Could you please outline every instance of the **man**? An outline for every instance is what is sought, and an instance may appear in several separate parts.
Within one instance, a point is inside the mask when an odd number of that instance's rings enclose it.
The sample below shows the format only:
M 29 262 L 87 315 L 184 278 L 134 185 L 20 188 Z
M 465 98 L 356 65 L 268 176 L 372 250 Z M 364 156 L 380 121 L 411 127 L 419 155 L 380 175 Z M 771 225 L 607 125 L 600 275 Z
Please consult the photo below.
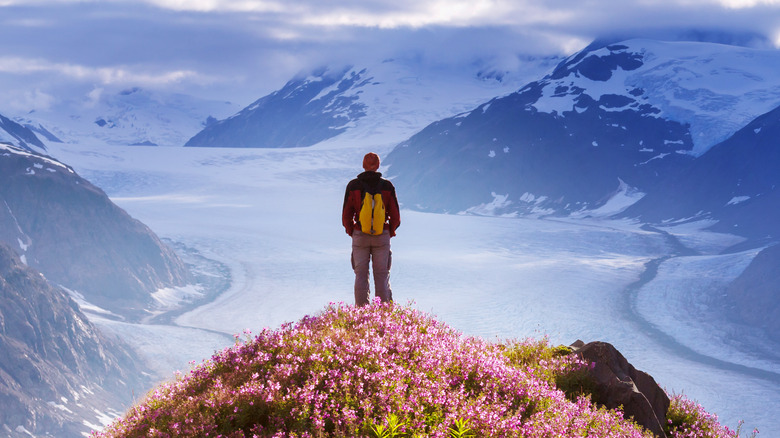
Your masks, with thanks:
M 376 296 L 383 302 L 392 302 L 392 295 L 389 279 L 391 263 L 390 239 L 400 225 L 399 208 L 394 186 L 377 171 L 380 165 L 379 156 L 374 153 L 367 153 L 363 160 L 364 171 L 348 183 L 343 204 L 342 222 L 347 234 L 352 237 L 352 252 L 351 261 L 355 276 L 354 292 L 356 306 L 362 306 L 369 303 L 369 261 L 372 265 Z M 376 234 L 372 233 L 370 224 L 361 224 L 360 216 L 366 194 L 372 195 L 376 193 L 381 194 L 381 200 L 385 211 L 384 218 L 380 218 L 382 230 L 376 230 Z

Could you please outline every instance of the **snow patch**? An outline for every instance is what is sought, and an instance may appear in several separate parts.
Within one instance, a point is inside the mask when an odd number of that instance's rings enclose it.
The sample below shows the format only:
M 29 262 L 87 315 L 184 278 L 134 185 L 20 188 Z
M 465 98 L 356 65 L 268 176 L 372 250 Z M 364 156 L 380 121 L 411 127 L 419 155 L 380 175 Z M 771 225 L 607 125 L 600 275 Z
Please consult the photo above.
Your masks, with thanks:
M 28 435 L 32 437 L 34 437 L 34 435 L 23 426 L 20 425 L 15 428 L 15 432 Z
M 644 165 L 654 160 L 658 159 L 662 159 L 666 156 L 670 155 L 670 153 L 661 153 L 643 162 L 639 163 L 639 165 Z
M 72 169 L 64 164 L 52 159 L 39 155 L 28 152 L 20 148 L 15 147 L 7 144 L 0 143 L 0 150 L 4 150 L 6 152 L 2 155 L 8 156 L 8 154 L 12 154 L 19 155 L 36 159 L 44 162 L 54 166 L 60 167 L 64 169 L 69 171 L 71 173 L 75 173 Z M 34 167 L 42 166 L 43 166 L 35 162 Z
M 471 207 L 464 211 L 458 214 L 470 214 L 482 216 L 497 216 L 497 211 L 507 208 L 507 207 L 513 203 L 508 199 L 510 195 L 499 195 L 494 192 L 490 192 L 493 199 L 490 203 L 484 203 L 477 206 Z M 507 217 L 512 217 L 516 216 L 516 213 L 500 214 L 498 216 Z
M 73 410 L 72 412 L 67 406 L 60 404 L 57 403 L 53 401 L 49 401 L 51 402 L 47 402 L 47 405 L 61 410 L 69 413 L 73 414 Z
M 186 286 L 167 288 L 162 288 L 153 293 L 152 297 L 155 301 L 157 305 L 157 310 L 166 311 L 176 309 L 184 304 L 189 303 L 204 296 L 204 292 L 200 286 L 194 285 L 186 285 Z
M 726 205 L 735 205 L 746 201 L 750 199 L 752 197 L 748 196 L 736 196 L 732 198 L 732 199 L 728 201 Z
M 735 235 L 712 232 L 707 230 L 718 222 L 714 220 L 701 220 L 697 221 L 682 221 L 677 224 L 673 224 L 659 228 L 678 239 L 685 247 L 690 248 L 700 253 L 707 254 L 717 254 L 721 253 L 728 248 L 745 241 L 747 239 Z
M 82 311 L 96 314 L 100 314 L 118 318 L 122 317 L 110 311 L 102 308 L 87 301 L 83 295 L 77 291 L 69 289 L 60 285 L 60 287 L 68 293 L 74 301 L 78 304 Z M 78 394 L 74 393 L 74 397 L 78 398 Z
M 646 194 L 641 192 L 637 189 L 629 186 L 619 178 L 619 186 L 616 192 L 605 204 L 598 208 L 593 210 L 586 210 L 570 214 L 570 217 L 575 218 L 589 217 L 600 218 L 605 218 L 620 213 L 643 198 Z
M 112 414 L 103 412 L 96 410 L 92 410 L 95 414 L 97 419 L 102 426 L 99 426 L 96 428 L 93 427 L 93 429 L 101 429 L 106 426 L 112 423 L 120 414 L 116 413 Z

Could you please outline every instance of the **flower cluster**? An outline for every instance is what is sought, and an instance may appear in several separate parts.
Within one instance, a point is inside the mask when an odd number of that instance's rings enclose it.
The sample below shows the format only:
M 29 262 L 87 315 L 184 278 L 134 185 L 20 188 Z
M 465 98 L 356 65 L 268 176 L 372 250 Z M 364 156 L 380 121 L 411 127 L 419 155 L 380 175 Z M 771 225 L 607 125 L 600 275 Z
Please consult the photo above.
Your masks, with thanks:
M 704 408 L 699 404 L 686 398 L 681 394 L 676 394 L 671 396 L 670 401 L 670 407 L 667 416 L 667 435 L 672 438 L 738 438 L 740 435 L 741 423 L 735 432 L 719 423 L 716 415 L 706 412 Z M 754 437 L 758 434 L 758 430 L 754 430 L 751 435 Z
M 433 318 L 409 307 L 376 302 L 363 308 L 333 303 L 321 313 L 261 334 L 220 352 L 173 381 L 157 387 L 144 401 L 95 437 L 346 437 L 374 436 L 388 418 L 396 418 L 401 436 L 446 437 L 453 427 L 468 427 L 474 437 L 649 437 L 653 436 L 622 417 L 620 412 L 595 408 L 586 397 L 568 395 L 554 385 L 560 377 L 578 372 L 584 365 L 572 356 L 557 355 L 545 342 L 490 343 L 478 338 L 465 336 Z

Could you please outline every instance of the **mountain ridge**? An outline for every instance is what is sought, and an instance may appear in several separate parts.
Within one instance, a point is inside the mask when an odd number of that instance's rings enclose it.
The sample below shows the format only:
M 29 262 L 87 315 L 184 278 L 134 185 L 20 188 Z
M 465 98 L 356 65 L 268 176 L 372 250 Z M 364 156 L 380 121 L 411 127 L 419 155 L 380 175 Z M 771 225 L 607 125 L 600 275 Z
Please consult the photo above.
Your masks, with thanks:
M 586 215 L 604 206 L 616 194 L 631 190 L 636 201 L 666 179 L 680 173 L 698 157 L 703 157 L 724 135 L 729 139 L 758 116 L 773 109 L 772 96 L 780 103 L 780 82 L 761 62 L 780 65 L 780 53 L 712 44 L 631 40 L 606 45 L 594 44 L 561 62 L 550 74 L 509 95 L 493 99 L 463 114 L 435 122 L 400 144 L 384 160 L 401 191 L 407 194 L 407 207 L 431 211 L 487 213 L 498 215 Z M 738 68 L 724 67 L 737 60 L 744 61 Z M 752 79 L 746 83 L 733 81 L 750 76 L 753 68 Z
M 122 410 L 133 401 L 131 395 L 149 384 L 143 365 L 135 360 L 135 353 L 120 341 L 106 337 L 98 331 L 63 290 L 51 286 L 41 274 L 26 266 L 10 247 L 0 241 L 0 292 L 3 298 L 0 302 L 0 343 L 3 353 L 0 359 L 0 422 L 9 437 L 42 436 L 78 437 L 90 432 L 91 428 L 85 422 L 99 423 L 111 414 Z
M 356 142 L 371 145 L 383 145 L 396 143 L 436 119 L 464 111 L 496 95 L 510 92 L 529 78 L 549 69 L 557 62 L 556 58 L 518 58 L 519 65 L 512 70 L 501 69 L 488 62 L 475 62 L 459 70 L 426 66 L 416 60 L 400 59 L 388 59 L 356 65 L 322 67 L 309 73 L 301 73 L 289 81 L 281 89 L 259 99 L 236 114 L 207 127 L 188 142 L 186 146 L 232 147 L 305 147 L 317 144 Z
M 161 288 L 183 285 L 191 278 L 187 268 L 177 255 L 148 228 L 111 202 L 104 192 L 79 176 L 72 168 L 52 158 L 10 146 L 0 144 L 0 239 L 15 249 L 26 264 L 39 270 L 50 280 L 84 295 L 91 303 L 125 317 L 139 318 L 146 314 L 145 310 L 152 301 L 151 294 Z

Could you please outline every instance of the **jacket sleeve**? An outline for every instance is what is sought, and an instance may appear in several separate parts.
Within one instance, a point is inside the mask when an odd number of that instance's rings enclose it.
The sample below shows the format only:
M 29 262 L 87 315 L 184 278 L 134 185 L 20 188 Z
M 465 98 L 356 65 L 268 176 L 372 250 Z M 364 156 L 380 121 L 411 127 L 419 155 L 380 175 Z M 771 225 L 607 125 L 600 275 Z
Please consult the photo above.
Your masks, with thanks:
M 401 222 L 400 217 L 400 211 L 398 203 L 394 186 L 392 184 L 388 184 L 389 186 L 389 198 L 386 203 L 387 207 L 387 211 L 389 223 L 389 228 L 390 236 L 392 237 L 396 235 L 396 229 L 399 227 Z
M 351 190 L 353 184 L 351 183 L 347 185 L 345 193 L 342 211 L 342 223 L 344 227 L 347 234 L 351 236 L 353 232 L 355 225 L 355 215 L 356 213 L 355 204 L 352 198 L 354 197 L 353 190 Z M 359 192 L 357 196 L 359 197 Z

